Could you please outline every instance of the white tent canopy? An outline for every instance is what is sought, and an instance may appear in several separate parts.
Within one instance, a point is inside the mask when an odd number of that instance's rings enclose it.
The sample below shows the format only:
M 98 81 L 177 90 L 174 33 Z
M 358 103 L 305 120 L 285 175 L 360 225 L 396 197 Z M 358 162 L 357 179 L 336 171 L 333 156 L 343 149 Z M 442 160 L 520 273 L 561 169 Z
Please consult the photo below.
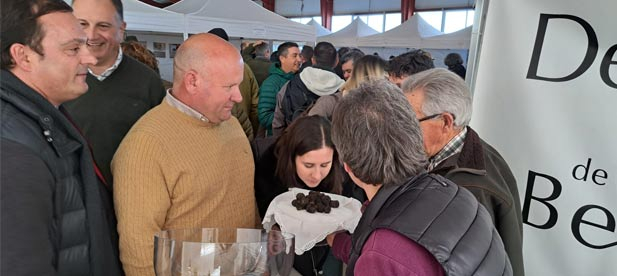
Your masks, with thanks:
M 353 22 L 344 28 L 336 32 L 329 35 L 318 37 L 317 40 L 319 42 L 324 41 L 332 43 L 336 47 L 358 47 L 358 42 L 361 37 L 369 36 L 380 33 L 373 29 L 365 23 L 359 18 L 356 18 Z
M 315 29 L 317 38 L 318 37 L 328 35 L 332 33 L 332 32 L 324 27 L 316 21 L 313 19 L 312 19 L 305 25 L 313 26 Z
M 265 9 L 252 1 L 248 0 L 183 0 L 165 8 L 165 10 L 177 12 L 186 15 L 185 30 L 189 33 L 197 33 L 206 32 L 214 28 L 224 28 L 230 37 L 238 37 L 250 39 L 266 39 L 288 41 L 300 41 L 311 42 L 315 41 L 315 32 L 313 27 L 298 23 L 271 12 Z
M 427 22 L 417 15 L 415 15 L 402 24 L 386 32 L 379 34 L 363 37 L 358 39 L 358 47 L 379 47 L 402 48 L 424 48 L 422 45 L 424 37 L 434 36 L 444 34 L 434 28 Z
M 127 30 L 132 31 L 141 31 L 165 33 L 184 33 L 184 15 L 175 12 L 163 10 L 137 0 L 122 0 L 123 7 L 124 19 L 127 25 Z M 67 4 L 72 5 L 73 0 L 64 0 Z
M 124 20 L 127 25 L 127 30 L 156 32 L 173 33 L 178 33 L 182 34 L 184 31 L 184 15 L 173 12 L 160 9 L 136 0 L 123 0 L 124 16 Z
M 423 40 L 422 48 L 431 49 L 469 49 L 471 36 L 472 32 L 472 26 L 470 26 L 456 32 L 425 38 Z

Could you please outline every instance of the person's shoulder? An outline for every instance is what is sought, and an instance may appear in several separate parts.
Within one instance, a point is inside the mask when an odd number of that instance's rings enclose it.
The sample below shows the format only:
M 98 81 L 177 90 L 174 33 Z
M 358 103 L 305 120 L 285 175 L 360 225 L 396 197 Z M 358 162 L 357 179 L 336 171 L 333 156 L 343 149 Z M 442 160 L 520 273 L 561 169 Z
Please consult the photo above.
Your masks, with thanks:
M 328 95 L 321 96 L 317 101 L 317 102 L 321 101 L 324 104 L 330 105 L 334 105 L 341 99 L 342 93 L 340 92 L 335 92 L 335 93 Z
M 498 150 L 481 137 L 479 133 L 474 129 L 469 126 L 467 128 L 468 131 L 467 134 L 473 140 L 478 141 L 475 143 L 479 143 L 480 146 L 485 156 L 494 157 L 496 157 L 500 159 L 503 159 L 501 155 Z
M 21 145 L 29 148 L 35 152 L 41 152 L 45 148 L 50 144 L 44 140 L 40 134 L 43 130 L 36 121 L 36 117 L 32 117 L 24 112 L 19 108 L 10 104 L 8 104 L 3 100 L 0 109 L 2 112 L 2 117 L 0 131 L 3 141 L 6 139 L 12 141 L 16 141 Z M 31 105 L 24 108 L 33 108 Z M 37 118 L 43 118 L 42 116 Z
M 140 78 L 147 79 L 156 80 L 160 82 L 160 78 L 159 74 L 154 71 L 153 69 L 131 57 L 127 55 L 123 55 L 122 60 L 118 69 L 117 69 L 120 73 L 127 74 L 131 74 L 131 78 Z
M 385 273 L 389 272 L 398 274 L 404 271 L 410 272 L 414 272 L 418 275 L 443 275 L 443 270 L 440 264 L 432 254 L 422 246 L 401 234 L 393 230 L 381 228 L 383 229 L 376 229 L 369 237 L 363 247 L 362 251 L 361 260 L 359 259 L 356 266 L 356 272 L 359 268 L 366 267 L 372 267 Z
M 142 115 L 133 125 L 129 131 L 129 132 L 150 132 L 155 133 L 161 130 L 161 129 L 173 126 L 170 122 L 176 120 L 173 112 L 173 108 L 163 100 L 163 102 L 156 106 L 155 106 Z
M 395 231 L 389 229 L 381 228 L 382 229 L 377 229 L 371 233 L 364 246 L 362 251 L 366 250 L 384 252 L 385 255 L 397 255 L 395 251 L 390 250 L 395 249 L 405 248 L 413 251 L 421 249 L 421 250 L 425 250 L 424 248 L 415 242 L 401 234 Z
M 40 176 L 47 176 L 48 178 L 52 178 L 50 170 L 49 172 L 48 164 L 46 164 L 37 151 L 30 146 L 26 145 L 21 142 L 16 141 L 2 137 L 0 144 L 0 153 L 2 160 L 2 174 L 4 175 L 17 173 L 20 171 L 27 174 L 37 174 Z
M 282 75 L 274 74 L 270 74 L 262 83 L 260 87 L 260 91 L 266 91 L 274 93 L 278 91 L 288 80 L 281 76 Z
M 487 142 L 481 138 L 480 139 L 482 147 L 485 157 L 486 157 L 499 160 L 501 162 L 505 163 L 505 160 L 497 149 Z

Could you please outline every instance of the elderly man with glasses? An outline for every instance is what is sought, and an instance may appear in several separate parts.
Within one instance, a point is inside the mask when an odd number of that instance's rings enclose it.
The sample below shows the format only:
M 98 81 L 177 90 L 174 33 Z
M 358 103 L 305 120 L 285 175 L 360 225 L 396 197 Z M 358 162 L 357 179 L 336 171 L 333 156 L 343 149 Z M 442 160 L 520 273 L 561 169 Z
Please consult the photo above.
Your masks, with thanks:
M 425 151 L 429 159 L 428 169 L 432 172 L 441 175 L 470 190 L 489 212 L 498 231 L 502 238 L 515 275 L 524 275 L 522 251 L 522 220 L 520 202 L 516 181 L 509 167 L 497 150 L 481 139 L 475 131 L 468 126 L 472 112 L 472 100 L 471 93 L 462 79 L 457 75 L 445 69 L 432 69 L 415 74 L 403 81 L 402 88 L 418 119 L 423 133 Z

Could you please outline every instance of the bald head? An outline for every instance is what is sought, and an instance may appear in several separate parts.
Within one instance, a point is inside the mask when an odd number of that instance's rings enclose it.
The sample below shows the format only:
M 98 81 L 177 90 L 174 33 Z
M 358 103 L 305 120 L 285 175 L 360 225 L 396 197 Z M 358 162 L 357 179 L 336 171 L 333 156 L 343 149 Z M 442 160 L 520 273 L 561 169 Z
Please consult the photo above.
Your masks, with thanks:
M 203 33 L 192 36 L 188 39 L 178 48 L 174 61 L 174 84 L 182 79 L 184 74 L 187 71 L 192 69 L 207 74 L 221 64 L 217 62 L 222 61 L 226 63 L 233 62 L 242 62 L 241 56 L 234 46 L 228 42 L 215 35 Z
M 238 89 L 243 77 L 244 67 L 242 58 L 238 50 L 230 43 L 213 34 L 198 34 L 192 36 L 179 47 L 174 58 L 174 73 L 173 94 L 176 98 L 205 116 L 210 122 L 217 123 L 229 119 L 233 105 L 243 100 Z

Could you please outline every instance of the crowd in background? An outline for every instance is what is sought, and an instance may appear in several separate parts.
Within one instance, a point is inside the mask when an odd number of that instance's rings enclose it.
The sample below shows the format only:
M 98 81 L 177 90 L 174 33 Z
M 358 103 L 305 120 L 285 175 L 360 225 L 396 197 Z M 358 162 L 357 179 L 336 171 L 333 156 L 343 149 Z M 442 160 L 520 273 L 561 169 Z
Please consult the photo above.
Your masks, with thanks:
M 285 41 L 274 53 L 267 41 L 244 43 L 240 51 L 231 45 L 225 30 L 218 28 L 192 36 L 178 48 L 173 64 L 173 82 L 160 80 L 157 60 L 151 52 L 133 38 L 126 40 L 121 0 L 74 0 L 71 7 L 59 0 L 25 0 L 2 5 L 2 275 L 153 275 L 153 235 L 162 230 L 188 228 L 258 228 L 271 200 L 293 187 L 344 195 L 364 202 L 362 218 L 354 233 L 332 233 L 307 253 L 295 257 L 294 270 L 301 275 L 402 275 L 523 275 L 521 206 L 515 179 L 505 160 L 469 126 L 473 109 L 471 94 L 464 81 L 466 72 L 460 55 L 452 53 L 444 60 L 449 69 L 436 69 L 429 51 L 417 49 L 386 60 L 359 50 L 321 42 L 312 47 Z

